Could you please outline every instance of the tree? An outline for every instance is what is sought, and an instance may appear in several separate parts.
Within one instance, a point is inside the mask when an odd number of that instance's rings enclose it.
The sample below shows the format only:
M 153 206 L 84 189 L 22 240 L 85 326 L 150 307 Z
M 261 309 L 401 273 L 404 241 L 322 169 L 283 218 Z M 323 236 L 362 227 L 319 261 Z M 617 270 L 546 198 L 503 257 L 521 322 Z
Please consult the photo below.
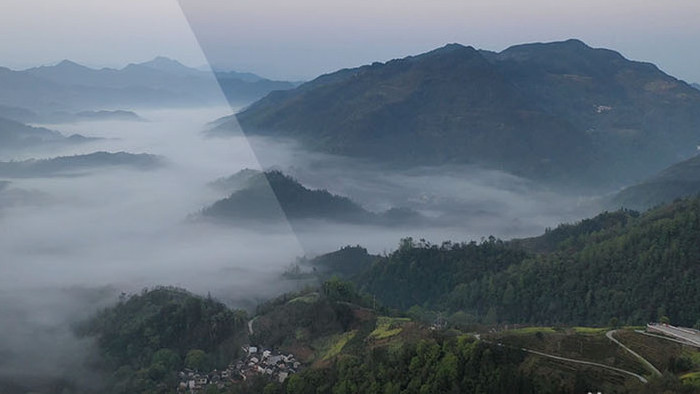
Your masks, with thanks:
M 185 359 L 185 367 L 193 370 L 204 371 L 206 364 L 206 354 L 204 351 L 197 349 L 193 349 L 188 352 Z
M 609 326 L 613 328 L 618 328 L 619 326 L 619 319 L 616 317 L 612 317 L 609 322 Z

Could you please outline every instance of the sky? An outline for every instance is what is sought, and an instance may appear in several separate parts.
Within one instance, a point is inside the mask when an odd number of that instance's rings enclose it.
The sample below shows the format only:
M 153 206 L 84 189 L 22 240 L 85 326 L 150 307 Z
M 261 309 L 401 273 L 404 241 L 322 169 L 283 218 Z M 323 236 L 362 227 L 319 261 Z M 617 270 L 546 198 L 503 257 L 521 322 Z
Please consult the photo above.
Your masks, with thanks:
M 652 62 L 668 73 L 688 81 L 700 81 L 700 51 L 696 50 L 700 37 L 700 3 L 696 0 L 670 0 L 662 2 L 631 0 L 529 0 L 399 0 L 299 0 L 291 2 L 287 0 L 119 0 L 4 0 L 0 18 L 0 64 L 13 68 L 55 63 L 65 58 L 93 66 L 121 66 L 162 55 L 175 58 L 193 67 L 206 64 L 202 51 L 214 67 L 250 71 L 272 78 L 302 80 L 338 69 L 420 53 L 453 42 L 498 51 L 519 43 L 579 38 L 593 46 L 618 50 L 628 58 Z

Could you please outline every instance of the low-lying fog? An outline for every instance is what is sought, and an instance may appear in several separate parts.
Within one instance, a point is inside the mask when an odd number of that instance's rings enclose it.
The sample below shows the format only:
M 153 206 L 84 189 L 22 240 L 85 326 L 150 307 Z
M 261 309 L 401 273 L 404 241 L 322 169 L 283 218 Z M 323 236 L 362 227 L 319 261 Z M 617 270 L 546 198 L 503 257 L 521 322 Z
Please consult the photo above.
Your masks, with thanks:
M 176 285 L 201 294 L 209 293 L 235 306 L 250 306 L 252 302 L 294 288 L 281 286 L 278 276 L 296 257 L 330 252 L 342 246 L 360 244 L 375 253 L 391 252 L 402 237 L 424 238 L 432 242 L 476 240 L 492 235 L 506 239 L 540 234 L 544 228 L 592 214 L 596 209 L 589 199 L 561 196 L 504 173 L 467 166 L 438 168 L 390 169 L 366 163 L 305 152 L 291 144 L 256 138 L 250 139 L 265 168 L 279 168 L 311 188 L 322 188 L 351 198 L 369 210 L 381 211 L 391 207 L 411 207 L 432 220 L 433 225 L 417 228 L 324 224 L 285 226 L 250 228 L 221 224 L 192 218 L 200 209 L 225 196 L 207 184 L 245 168 L 261 168 L 246 139 L 241 133 L 228 138 L 208 138 L 203 132 L 208 122 L 231 113 L 231 108 L 135 111 L 149 122 L 103 121 L 45 126 L 66 133 L 104 138 L 56 151 L 1 159 L 5 160 L 91 153 L 101 151 L 161 154 L 167 165 L 147 172 L 130 169 L 99 169 L 81 176 L 23 179 L 11 179 L 9 184 L 0 184 L 0 313 L 7 317 L 0 320 L 0 376 L 18 376 L 18 371 L 31 366 L 39 372 L 60 374 L 55 365 L 75 368 L 81 361 L 73 356 L 85 353 L 89 343 L 72 337 L 69 323 L 86 316 L 115 299 L 120 292 L 132 292 L 153 285 Z M 40 354 L 46 362 L 39 364 L 34 361 Z
M 376 212 L 381 212 L 393 207 L 410 208 L 425 216 L 427 223 L 421 226 L 403 227 L 377 227 L 325 224 L 322 229 L 300 223 L 292 223 L 297 237 L 307 254 L 318 254 L 350 244 L 360 244 L 375 253 L 392 250 L 397 246 L 399 239 L 409 236 L 439 244 L 446 240 L 459 241 L 480 240 L 492 235 L 505 240 L 539 235 L 548 227 L 581 219 L 597 213 L 599 209 L 599 196 L 564 193 L 497 170 L 486 169 L 473 165 L 454 165 L 434 167 L 401 168 L 373 163 L 358 159 L 343 158 L 305 151 L 292 141 L 275 141 L 262 137 L 249 137 L 248 140 L 263 168 L 280 170 L 296 179 L 310 189 L 326 189 L 332 193 L 349 197 L 367 209 Z
M 82 176 L 22 179 L 13 179 L 0 190 L 0 246 L 0 312 L 4 316 L 0 321 L 0 378 L 16 378 L 27 374 L 47 378 L 60 375 L 67 370 L 78 370 L 89 344 L 72 336 L 70 324 L 87 317 L 97 309 L 115 300 L 120 292 L 133 292 L 147 286 L 176 285 L 201 294 L 211 294 L 239 304 L 271 295 L 268 284 L 293 257 L 303 255 L 298 242 L 288 227 L 278 227 L 265 233 L 189 220 L 189 216 L 220 197 L 206 183 L 246 167 L 258 167 L 243 136 L 224 140 L 205 139 L 201 132 L 208 121 L 231 112 L 230 108 L 214 108 L 206 110 L 138 111 L 151 122 L 88 122 L 64 125 L 47 125 L 67 134 L 74 133 L 107 138 L 44 155 L 32 155 L 39 158 L 105 151 L 146 152 L 164 156 L 167 165 L 148 171 L 101 168 Z M 286 290 L 275 280 L 275 291 Z

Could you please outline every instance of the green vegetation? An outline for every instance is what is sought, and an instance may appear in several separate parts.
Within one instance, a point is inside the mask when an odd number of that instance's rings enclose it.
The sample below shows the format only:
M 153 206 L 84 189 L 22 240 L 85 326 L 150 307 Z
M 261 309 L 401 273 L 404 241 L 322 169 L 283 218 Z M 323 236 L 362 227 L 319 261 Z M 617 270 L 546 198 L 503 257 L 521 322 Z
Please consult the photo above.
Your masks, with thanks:
M 681 380 L 682 380 L 684 384 L 687 384 L 700 389 L 700 372 L 691 372 L 693 373 L 688 373 L 681 376 Z
M 696 349 L 620 327 L 660 319 L 691 326 L 700 314 L 697 263 L 700 259 L 700 199 L 688 199 L 643 213 L 621 210 L 546 231 L 541 237 L 503 242 L 492 237 L 481 242 L 433 245 L 423 240 L 402 239 L 397 250 L 387 256 L 370 256 L 362 247 L 346 247 L 337 252 L 299 263 L 324 270 L 320 277 L 336 271 L 352 281 L 333 276 L 314 287 L 283 295 L 257 306 L 253 335 L 248 339 L 246 313 L 230 310 L 213 300 L 171 288 L 158 288 L 125 298 L 81 327 L 83 334 L 95 337 L 103 359 L 102 368 L 111 372 L 108 393 L 166 392 L 175 385 L 177 368 L 209 369 L 231 361 L 240 351 L 240 343 L 250 343 L 294 354 L 305 366 L 283 384 L 257 379 L 233 386 L 230 392 L 308 393 L 393 392 L 575 393 L 599 390 L 608 393 L 691 393 L 699 380 L 700 354 Z M 648 384 L 618 371 L 522 352 L 522 348 L 575 360 L 593 362 L 648 376 Z M 663 376 L 649 376 L 647 368 L 637 358 L 605 337 L 609 327 L 617 328 L 616 338 L 662 371 Z M 463 333 L 479 331 L 481 340 Z
M 488 324 L 505 323 L 585 325 L 642 325 L 668 315 L 674 324 L 692 326 L 700 315 L 700 243 L 700 199 L 680 200 L 642 214 L 624 210 L 600 215 L 573 225 L 563 225 L 537 238 L 505 242 L 491 238 L 479 243 L 433 245 L 408 239 L 402 241 L 397 251 L 380 259 L 356 280 L 362 291 L 375 295 L 384 305 L 405 310 L 412 307 L 445 312 L 448 316 L 461 311 L 478 322 Z
M 124 297 L 114 306 L 103 311 L 78 329 L 82 335 L 95 338 L 103 363 L 102 368 L 113 372 L 107 384 L 111 393 L 172 392 L 166 388 L 175 387 L 178 381 L 176 373 L 184 367 L 205 371 L 227 365 L 240 351 L 242 340 L 246 333 L 246 313 L 242 311 L 233 311 L 213 299 L 199 297 L 180 289 L 168 287 L 160 287 L 150 290 L 144 290 L 141 294 Z
M 554 328 L 550 327 L 545 327 L 531 326 L 529 327 L 525 327 L 508 330 L 506 331 L 508 334 L 512 334 L 516 335 L 521 334 L 525 334 L 548 333 L 553 333 L 558 332 Z
M 486 340 L 502 343 L 515 348 L 524 348 L 573 359 L 589 361 L 617 367 L 644 375 L 646 371 L 636 358 L 606 338 L 605 333 L 583 334 L 570 329 L 554 332 L 536 331 L 538 332 L 512 334 L 508 331 L 500 333 L 481 335 Z
M 399 334 L 403 331 L 403 324 L 411 320 L 407 318 L 394 318 L 383 316 L 377 318 L 377 324 L 375 330 L 371 332 L 370 337 L 379 340 L 389 338 Z
M 326 345 L 318 346 L 318 352 L 321 354 L 320 359 L 323 360 L 327 360 L 339 355 L 347 343 L 351 340 L 356 336 L 357 332 L 356 330 L 352 330 L 341 334 L 336 335 L 326 339 L 325 340 Z
M 478 343 L 467 337 L 453 338 L 425 339 L 404 344 L 399 350 L 391 351 L 386 347 L 367 349 L 357 355 L 347 355 L 339 359 L 328 367 L 309 370 L 291 378 L 286 388 L 286 393 L 398 393 L 403 392 L 410 393 L 433 392 L 438 393 L 463 392 L 486 393 L 524 393 L 547 392 L 538 389 L 537 384 L 518 372 L 517 365 L 523 357 L 521 352 L 493 347 L 482 343 Z

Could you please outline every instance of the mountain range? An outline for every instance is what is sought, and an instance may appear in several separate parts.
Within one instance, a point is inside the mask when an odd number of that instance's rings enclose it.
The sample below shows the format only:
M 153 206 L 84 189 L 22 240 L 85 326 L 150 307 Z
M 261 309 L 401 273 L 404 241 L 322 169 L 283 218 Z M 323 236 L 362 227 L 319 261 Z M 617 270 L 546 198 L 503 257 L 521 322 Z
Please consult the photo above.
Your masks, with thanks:
M 188 67 L 172 59 L 158 57 L 149 62 L 128 65 L 120 69 L 107 68 L 93 69 L 68 60 L 63 61 L 55 65 L 37 67 L 19 71 L 0 67 L 0 109 L 5 108 L 4 115 L 19 121 L 36 121 L 29 116 L 34 112 L 44 115 L 59 111 L 71 112 L 120 108 L 186 106 L 203 106 L 220 103 L 219 81 L 226 97 L 234 105 L 244 105 L 264 96 L 271 90 L 293 88 L 293 83 L 269 80 L 250 74 L 227 72 L 213 73 Z M 21 117 L 16 119 L 9 115 Z
M 421 55 L 339 71 L 319 77 L 294 89 L 273 92 L 236 115 L 244 133 L 296 139 L 309 149 L 336 154 L 412 165 L 458 163 L 475 163 L 534 179 L 561 182 L 582 187 L 618 187 L 644 178 L 669 165 L 691 156 L 700 141 L 700 91 L 664 73 L 652 64 L 628 60 L 613 50 L 592 48 L 578 40 L 517 45 L 498 53 L 452 44 Z M 219 131 L 234 127 L 230 121 L 218 126 Z

